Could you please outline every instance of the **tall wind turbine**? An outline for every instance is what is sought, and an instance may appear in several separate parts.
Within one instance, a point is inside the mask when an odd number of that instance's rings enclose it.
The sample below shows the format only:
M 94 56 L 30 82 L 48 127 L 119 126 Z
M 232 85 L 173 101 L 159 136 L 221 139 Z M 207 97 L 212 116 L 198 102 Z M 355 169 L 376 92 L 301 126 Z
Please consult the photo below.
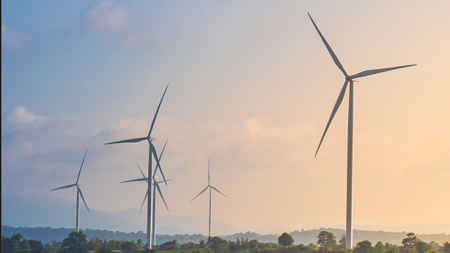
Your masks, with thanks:
M 167 210 L 169 211 L 168 207 L 165 201 L 160 188 L 159 184 L 165 181 L 156 181 L 157 177 L 155 177 L 158 166 L 155 166 L 155 170 L 153 174 L 153 202 L 152 223 L 152 245 L 156 245 L 155 237 L 156 233 L 155 227 L 156 205 L 156 191 L 157 189 L 165 205 Z M 121 183 L 132 182 L 144 181 L 148 182 L 148 177 L 145 176 L 138 163 L 137 165 L 143 177 L 138 179 L 129 180 L 121 182 Z M 146 194 L 144 198 L 143 202 L 141 206 L 140 213 L 141 213 L 143 206 L 148 195 L 148 191 L 146 191 Z M 163 154 L 167 143 L 167 140 L 161 152 L 159 157 L 161 161 L 161 159 Z M 166 181 L 172 181 L 171 180 L 171 179 L 167 179 Z
M 191 202 L 199 196 L 209 188 L 209 229 L 208 238 L 210 238 L 211 234 L 211 224 L 212 220 L 211 207 L 211 196 L 212 190 L 214 190 L 226 197 L 228 197 L 227 196 L 220 192 L 220 191 L 210 184 L 210 161 L 208 158 L 208 186 L 195 197 L 189 202 Z
M 157 155 L 156 150 L 152 142 L 155 139 L 151 137 L 151 133 L 153 129 L 159 110 L 166 92 L 169 85 L 167 85 L 159 104 L 153 119 L 151 125 L 149 132 L 147 136 L 119 141 L 113 142 L 105 143 L 105 145 L 122 143 L 134 143 L 143 141 L 147 140 L 149 144 L 149 150 L 148 171 L 148 175 L 152 175 L 152 153 L 154 157 L 157 165 L 161 169 L 160 163 Z M 151 191 L 152 191 L 151 187 L 152 183 L 151 180 L 147 180 L 148 186 L 149 198 L 147 204 L 147 242 L 149 246 L 149 249 L 151 249 L 151 225 L 152 217 L 151 200 L 152 202 L 151 195 Z M 165 179 L 164 174 L 162 174 L 164 181 L 167 183 Z
M 353 118 L 354 82 L 359 81 L 359 78 L 393 70 L 417 65 L 416 64 L 406 65 L 386 68 L 367 70 L 361 72 L 354 75 L 348 75 L 340 62 L 311 17 L 308 12 L 308 15 L 336 65 L 345 76 L 345 81 L 331 114 L 321 139 L 315 155 L 316 157 L 326 133 L 343 99 L 348 84 L 350 83 L 349 94 L 348 128 L 348 137 L 347 160 L 347 204 L 346 227 L 346 249 L 351 249 L 353 241 L 352 238 L 352 187 L 353 165 Z
M 78 175 L 77 179 L 75 184 L 68 185 L 53 189 L 51 191 L 67 188 L 70 188 L 76 186 L 77 188 L 77 193 L 76 212 L 76 231 L 79 232 L 79 197 L 81 194 L 81 197 L 89 213 L 90 213 L 90 211 L 87 205 L 83 195 L 80 187 L 81 183 L 79 183 L 79 180 L 82 168 L 87 154 L 87 149 L 83 158 L 82 162 Z

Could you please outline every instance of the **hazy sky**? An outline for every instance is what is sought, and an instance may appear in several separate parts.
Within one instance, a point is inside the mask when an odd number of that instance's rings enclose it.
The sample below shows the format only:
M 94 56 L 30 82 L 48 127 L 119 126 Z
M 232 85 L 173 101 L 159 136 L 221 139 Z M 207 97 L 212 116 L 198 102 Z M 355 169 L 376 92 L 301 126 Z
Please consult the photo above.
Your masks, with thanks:
M 450 1 L 90 1 L 6 1 L 2 2 L 2 192 L 21 195 L 42 194 L 75 200 L 75 189 L 50 192 L 52 188 L 74 183 L 85 151 L 89 150 L 80 180 L 85 198 L 91 209 L 114 211 L 140 207 L 146 188 L 145 184 L 119 184 L 124 180 L 141 177 L 135 162 L 146 168 L 148 143 L 105 146 L 105 142 L 145 136 L 166 84 L 170 84 L 153 132 L 158 151 L 169 140 L 162 162 L 166 177 L 174 179 L 163 190 L 170 212 L 160 205 L 156 212 L 171 215 L 208 215 L 208 199 L 205 195 L 189 203 L 207 184 L 207 159 L 211 158 L 212 184 L 229 197 L 213 195 L 213 217 L 226 223 L 249 229 L 271 225 L 299 229 L 306 225 L 328 226 L 345 223 L 347 122 L 348 93 L 329 130 L 318 156 L 313 156 L 344 80 L 343 75 L 335 65 L 308 17 L 310 13 L 349 74 L 355 74 L 363 70 L 409 64 L 417 66 L 363 78 L 355 86 L 354 163 L 354 223 L 368 225 L 440 224 L 450 222 L 450 89 Z

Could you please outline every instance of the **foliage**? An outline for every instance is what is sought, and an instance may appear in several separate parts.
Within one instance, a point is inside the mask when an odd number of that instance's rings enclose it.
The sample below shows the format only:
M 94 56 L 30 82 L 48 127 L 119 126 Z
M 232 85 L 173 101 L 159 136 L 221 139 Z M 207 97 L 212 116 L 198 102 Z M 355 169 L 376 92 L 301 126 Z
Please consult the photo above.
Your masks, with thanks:
M 376 253 L 383 253 L 385 250 L 385 245 L 380 241 L 378 241 L 374 247 Z
M 162 244 L 157 248 L 160 250 L 176 250 L 178 249 L 177 244 L 177 240 L 172 240 L 171 242 L 167 242 Z
M 61 248 L 63 253 L 88 253 L 87 246 L 87 241 L 85 233 L 84 235 L 81 231 L 79 232 L 71 232 L 67 238 L 63 240 L 62 246 Z
M 286 233 L 284 233 L 279 237 L 278 238 L 278 244 L 285 246 L 289 246 L 293 244 L 294 240 L 291 235 L 285 232 Z
M 372 246 L 371 242 L 367 240 L 363 240 L 365 241 L 360 242 L 356 245 L 355 252 L 356 253 L 372 253 L 374 252 L 374 248 Z
M 416 244 L 417 238 L 414 233 L 408 233 L 407 235 L 408 237 L 403 239 L 401 243 L 402 243 L 404 248 L 410 249 L 414 249 Z
M 424 253 L 430 249 L 429 245 L 425 242 L 421 241 L 418 241 L 417 243 L 416 241 L 415 248 L 418 253 Z
M 321 248 L 325 250 L 329 247 L 334 247 L 336 244 L 335 235 L 334 237 L 333 233 L 325 231 L 321 231 L 318 236 L 318 239 L 317 244 L 320 245 Z
M 449 242 L 445 242 L 444 244 L 443 251 L 447 253 L 450 253 L 450 243 Z
M 180 248 L 182 250 L 190 249 L 194 249 L 195 248 L 195 244 L 192 242 L 188 242 L 186 243 L 181 245 Z
M 254 240 L 250 240 L 249 243 L 248 248 L 251 250 L 256 249 L 259 243 L 260 242 L 256 239 L 252 239 Z
M 137 253 L 141 251 L 138 245 L 132 241 L 123 241 L 121 247 L 122 252 L 127 253 Z
M 343 234 L 340 240 L 338 241 L 340 242 L 338 242 L 342 249 L 346 249 L 346 236 L 347 235 Z

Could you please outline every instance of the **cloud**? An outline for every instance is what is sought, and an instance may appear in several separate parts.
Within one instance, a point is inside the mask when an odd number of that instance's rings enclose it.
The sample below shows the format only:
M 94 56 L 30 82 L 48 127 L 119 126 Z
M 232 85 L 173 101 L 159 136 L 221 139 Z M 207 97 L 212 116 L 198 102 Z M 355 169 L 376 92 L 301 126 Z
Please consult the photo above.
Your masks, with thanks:
M 29 124 L 38 123 L 47 120 L 48 118 L 44 116 L 38 116 L 33 113 L 28 111 L 28 109 L 22 106 L 21 106 L 14 108 L 12 113 L 8 116 L 8 122 L 17 125 Z
M 85 14 L 83 24 L 83 29 L 90 32 L 100 32 L 106 34 L 110 34 L 120 32 L 126 29 L 130 22 L 130 15 L 128 9 L 124 6 L 123 6 L 112 0 L 104 0 L 99 2 Z
M 16 30 L 4 24 L 2 19 L 2 49 L 5 49 L 7 52 L 12 53 L 19 52 L 28 48 L 30 47 L 31 41 L 28 35 L 17 32 Z

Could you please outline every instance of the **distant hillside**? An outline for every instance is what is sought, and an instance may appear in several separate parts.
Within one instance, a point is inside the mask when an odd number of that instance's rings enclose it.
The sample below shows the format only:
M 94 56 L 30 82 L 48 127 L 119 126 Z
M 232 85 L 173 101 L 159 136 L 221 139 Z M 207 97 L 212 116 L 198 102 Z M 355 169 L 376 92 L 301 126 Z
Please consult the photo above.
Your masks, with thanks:
M 74 229 L 62 228 L 45 228 L 39 227 L 35 228 L 2 226 L 1 233 L 4 236 L 9 237 L 16 233 L 20 233 L 28 240 L 39 240 L 46 244 L 53 240 L 61 241 L 68 236 Z M 401 245 L 402 239 L 406 237 L 407 232 L 396 232 L 374 231 L 354 230 L 354 242 L 356 243 L 365 240 L 369 240 L 374 244 L 379 241 L 392 243 L 393 244 Z M 141 231 L 137 232 L 128 233 L 116 231 L 86 229 L 82 231 L 89 237 L 96 236 L 103 240 L 126 240 L 128 241 L 141 239 L 145 241 L 145 233 Z M 338 240 L 344 234 L 344 230 L 331 228 L 322 228 L 318 229 L 291 232 L 295 244 L 304 244 L 317 243 L 317 236 L 321 230 L 325 230 L 333 233 Z M 206 240 L 206 236 L 199 234 L 185 235 L 178 234 L 176 235 L 157 235 L 156 239 L 157 245 L 166 242 L 176 240 L 181 244 L 188 242 L 193 242 L 198 243 L 201 239 Z M 263 235 L 250 232 L 219 236 L 224 239 L 235 241 L 236 237 L 241 238 L 256 239 L 261 242 L 277 242 L 279 234 L 275 234 Z M 418 238 L 426 242 L 435 241 L 441 245 L 445 242 L 450 242 L 450 234 L 426 234 L 424 235 L 417 235 Z

